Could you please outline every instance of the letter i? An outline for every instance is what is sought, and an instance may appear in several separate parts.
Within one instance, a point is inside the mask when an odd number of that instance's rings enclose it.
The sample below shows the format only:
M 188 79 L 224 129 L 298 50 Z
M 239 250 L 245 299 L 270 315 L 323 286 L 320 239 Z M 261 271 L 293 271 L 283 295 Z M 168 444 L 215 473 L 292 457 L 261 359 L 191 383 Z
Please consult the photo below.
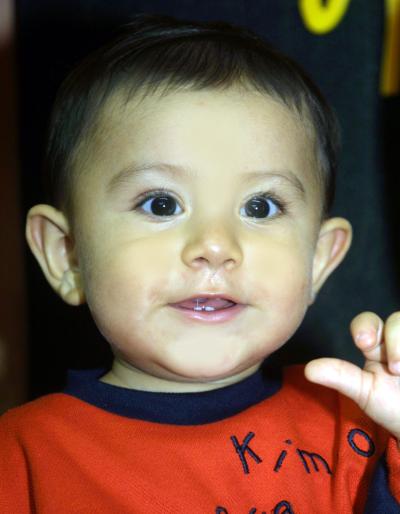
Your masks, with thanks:
M 282 467 L 283 461 L 284 461 L 286 457 L 288 452 L 286 450 L 282 450 L 277 460 L 274 468 L 274 472 L 279 472 L 280 468 Z M 292 443 L 292 441 L 288 439 L 288 440 L 285 441 L 286 444 L 291 445 Z

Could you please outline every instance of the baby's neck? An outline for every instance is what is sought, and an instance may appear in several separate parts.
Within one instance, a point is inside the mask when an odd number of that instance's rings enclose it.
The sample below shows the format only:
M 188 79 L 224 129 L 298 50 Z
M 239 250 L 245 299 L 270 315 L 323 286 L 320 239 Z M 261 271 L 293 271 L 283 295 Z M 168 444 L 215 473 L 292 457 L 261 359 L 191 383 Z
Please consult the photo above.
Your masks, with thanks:
M 191 381 L 185 378 L 179 379 L 168 379 L 149 374 L 115 357 L 111 370 L 104 375 L 99 379 L 101 382 L 120 387 L 145 391 L 171 393 L 204 392 L 228 386 L 238 382 L 246 378 L 255 372 L 259 368 L 259 364 L 232 376 L 221 378 L 215 380 Z

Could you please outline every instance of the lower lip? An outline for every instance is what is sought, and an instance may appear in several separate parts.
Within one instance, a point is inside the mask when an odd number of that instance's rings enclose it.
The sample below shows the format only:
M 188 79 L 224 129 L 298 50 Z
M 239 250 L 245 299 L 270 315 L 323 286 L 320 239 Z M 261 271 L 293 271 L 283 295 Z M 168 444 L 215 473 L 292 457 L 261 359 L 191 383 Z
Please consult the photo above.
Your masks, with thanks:
M 197 311 L 181 307 L 174 305 L 169 305 L 173 308 L 181 313 L 185 317 L 192 320 L 209 323 L 221 323 L 230 321 L 234 319 L 245 309 L 246 305 L 241 304 L 237 304 L 233 306 L 225 309 L 210 311 Z

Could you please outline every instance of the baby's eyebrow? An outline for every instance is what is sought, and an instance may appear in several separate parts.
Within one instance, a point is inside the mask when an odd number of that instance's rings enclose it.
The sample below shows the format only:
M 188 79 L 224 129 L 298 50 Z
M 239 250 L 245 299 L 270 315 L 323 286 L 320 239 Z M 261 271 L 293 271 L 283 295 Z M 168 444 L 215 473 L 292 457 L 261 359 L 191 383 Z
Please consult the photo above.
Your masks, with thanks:
M 168 163 L 153 162 L 151 163 L 133 163 L 120 171 L 111 178 L 106 187 L 108 193 L 112 192 L 133 177 L 144 173 L 145 172 L 150 170 L 159 171 L 169 175 L 175 178 L 177 177 L 182 178 L 186 176 L 195 176 L 195 173 L 190 168 Z
M 283 179 L 288 182 L 299 192 L 302 199 L 305 199 L 306 193 L 305 189 L 302 183 L 295 173 L 290 170 L 278 171 L 260 170 L 262 171 L 256 171 L 248 172 L 243 174 L 243 180 L 246 182 L 259 181 L 266 178 L 274 178 Z
M 133 163 L 120 171 L 111 178 L 106 187 L 108 193 L 111 193 L 120 186 L 129 181 L 133 176 L 137 176 L 151 170 L 162 172 L 175 178 L 196 178 L 197 174 L 192 168 L 175 164 L 155 162 L 149 163 Z M 305 189 L 302 183 L 295 173 L 290 170 L 279 171 L 261 170 L 259 171 L 244 172 L 242 175 L 242 181 L 246 183 L 255 182 L 265 179 L 269 179 L 274 178 L 283 180 L 290 183 L 300 194 L 304 200 L 306 194 Z

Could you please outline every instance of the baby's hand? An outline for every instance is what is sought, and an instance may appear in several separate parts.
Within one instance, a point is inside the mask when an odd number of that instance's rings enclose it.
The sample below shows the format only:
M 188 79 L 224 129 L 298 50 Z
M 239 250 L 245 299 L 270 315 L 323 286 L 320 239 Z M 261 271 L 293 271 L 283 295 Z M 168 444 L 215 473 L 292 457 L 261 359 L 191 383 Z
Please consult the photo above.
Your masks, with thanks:
M 364 312 L 353 319 L 350 329 L 356 345 L 364 354 L 366 361 L 363 369 L 349 362 L 340 359 L 324 358 L 313 360 L 305 367 L 305 375 L 310 381 L 321 384 L 334 389 L 354 400 L 365 413 L 378 424 L 385 428 L 400 441 L 400 311 L 392 314 L 385 323 L 375 314 L 370 312 Z

